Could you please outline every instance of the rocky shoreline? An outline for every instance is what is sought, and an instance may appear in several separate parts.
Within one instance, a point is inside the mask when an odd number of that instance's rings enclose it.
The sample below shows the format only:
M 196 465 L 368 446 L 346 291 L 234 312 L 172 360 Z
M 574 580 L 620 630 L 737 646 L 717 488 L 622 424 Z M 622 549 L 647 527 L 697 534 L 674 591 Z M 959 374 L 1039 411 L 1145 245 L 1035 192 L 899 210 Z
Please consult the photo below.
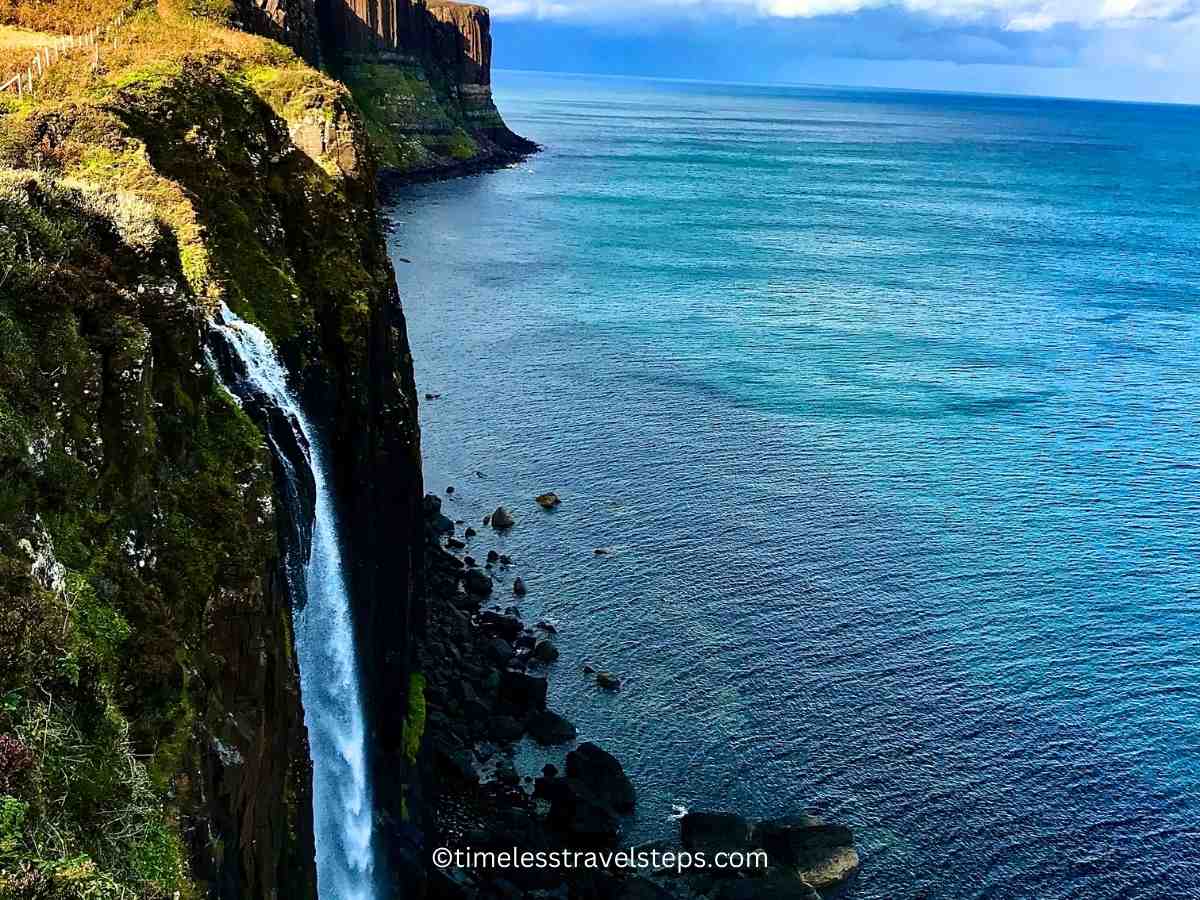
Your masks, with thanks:
M 518 869 L 509 864 L 433 866 L 430 855 L 435 848 L 503 853 L 603 852 L 621 847 L 623 817 L 634 811 L 638 793 L 617 759 L 593 743 L 576 744 L 576 728 L 547 706 L 548 677 L 558 658 L 555 627 L 545 622 L 525 624 L 518 606 L 524 583 L 515 577 L 512 596 L 500 597 L 494 572 L 513 571 L 514 561 L 489 550 L 483 562 L 470 556 L 492 530 L 512 527 L 512 517 L 502 506 L 476 526 L 444 516 L 440 497 L 428 494 L 424 502 L 429 593 L 427 629 L 419 667 L 425 674 L 426 722 L 422 762 L 428 895 L 442 900 L 580 898 L 584 900 L 752 900 L 817 900 L 840 888 L 859 867 L 851 829 L 804 815 L 754 823 L 732 812 L 689 812 L 681 817 L 678 840 L 654 842 L 614 856 L 593 858 L 587 866 L 554 865 Z M 565 756 L 562 766 L 548 764 L 537 776 L 516 771 L 513 748 L 526 737 L 544 746 L 562 746 Z M 717 854 L 740 853 L 739 865 L 713 869 Z M 535 500 L 543 508 L 559 499 L 549 493 Z

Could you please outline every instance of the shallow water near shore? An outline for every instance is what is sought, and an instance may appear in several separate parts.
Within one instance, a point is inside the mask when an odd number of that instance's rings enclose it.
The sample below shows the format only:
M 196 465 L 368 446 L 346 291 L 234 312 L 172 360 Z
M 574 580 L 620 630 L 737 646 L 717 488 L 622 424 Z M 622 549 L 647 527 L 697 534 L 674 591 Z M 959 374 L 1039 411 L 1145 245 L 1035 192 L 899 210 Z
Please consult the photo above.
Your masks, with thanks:
M 1200 215 L 1200 109 L 834 89 L 775 89 L 498 74 L 496 94 L 511 126 L 549 149 L 514 170 L 406 190 L 391 206 L 392 240 L 421 393 L 424 454 L 427 490 L 456 489 L 444 511 L 479 528 L 471 552 L 509 552 L 530 589 L 522 613 L 561 625 L 550 705 L 622 760 L 641 791 L 629 841 L 673 834 L 672 805 L 733 809 L 755 817 L 813 809 L 855 828 L 865 865 L 845 894 L 854 898 L 1200 898 Z M 623 690 L 606 695 L 579 672 L 586 661 L 624 677 Z M 478 521 L 504 502 L 519 524 L 501 539 Z M 562 495 L 562 508 L 546 514 L 532 500 L 545 489 Z

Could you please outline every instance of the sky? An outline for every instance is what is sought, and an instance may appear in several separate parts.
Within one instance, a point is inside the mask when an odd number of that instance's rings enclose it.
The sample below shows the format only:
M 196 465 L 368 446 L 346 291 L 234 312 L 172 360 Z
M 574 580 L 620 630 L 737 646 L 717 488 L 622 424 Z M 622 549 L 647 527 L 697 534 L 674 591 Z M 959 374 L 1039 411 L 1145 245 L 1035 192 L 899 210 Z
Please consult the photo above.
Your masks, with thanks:
M 491 0 L 495 64 L 498 68 L 781 84 L 826 84 L 1194 103 L 1200 104 L 1200 0 Z

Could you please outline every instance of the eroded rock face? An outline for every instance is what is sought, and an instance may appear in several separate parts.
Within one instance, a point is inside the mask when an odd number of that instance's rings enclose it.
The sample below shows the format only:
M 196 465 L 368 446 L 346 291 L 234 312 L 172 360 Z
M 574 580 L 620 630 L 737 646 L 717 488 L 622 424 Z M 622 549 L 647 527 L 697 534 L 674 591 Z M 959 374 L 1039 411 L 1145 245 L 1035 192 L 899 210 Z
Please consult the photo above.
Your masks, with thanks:
M 513 133 L 504 122 L 493 100 L 490 74 L 492 51 L 489 11 L 483 6 L 438 0 L 329 0 L 321 17 L 326 50 L 340 59 L 342 73 L 375 126 L 377 150 L 387 170 L 417 177 L 511 162 L 536 150 L 536 145 Z
M 318 65 L 321 57 L 319 27 L 315 0 L 235 0 L 239 23 L 246 30 L 272 38 L 289 46 L 311 64 Z

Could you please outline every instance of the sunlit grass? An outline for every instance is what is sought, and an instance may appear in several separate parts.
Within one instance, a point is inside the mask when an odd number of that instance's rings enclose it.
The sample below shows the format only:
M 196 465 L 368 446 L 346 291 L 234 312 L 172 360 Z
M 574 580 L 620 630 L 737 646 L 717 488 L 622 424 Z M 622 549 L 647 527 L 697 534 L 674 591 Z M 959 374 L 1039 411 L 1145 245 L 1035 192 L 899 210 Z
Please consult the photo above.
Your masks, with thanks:
M 80 33 L 111 20 L 127 4 L 128 0 L 0 0 L 0 25 L 12 26 L 37 31 L 62 35 Z

